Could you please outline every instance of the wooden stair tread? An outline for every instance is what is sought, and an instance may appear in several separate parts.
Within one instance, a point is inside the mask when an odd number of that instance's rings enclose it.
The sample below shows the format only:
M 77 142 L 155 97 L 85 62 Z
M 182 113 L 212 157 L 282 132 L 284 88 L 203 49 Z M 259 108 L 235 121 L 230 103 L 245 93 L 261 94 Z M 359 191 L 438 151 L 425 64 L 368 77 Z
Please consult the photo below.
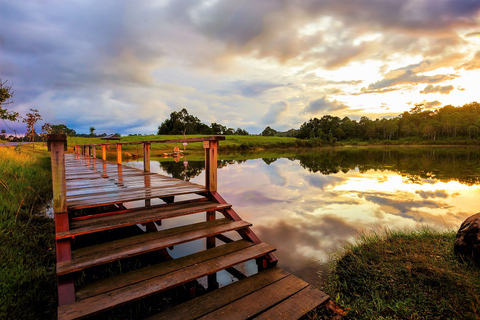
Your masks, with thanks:
M 202 251 L 176 259 L 171 260 L 116 276 L 108 278 L 88 284 L 81 288 L 77 289 L 76 294 L 77 300 L 82 300 L 88 298 L 114 290 L 158 276 L 180 269 L 188 267 L 217 257 L 235 252 L 255 245 L 254 243 L 244 240 L 239 240 L 210 249 Z
M 76 221 L 71 222 L 69 231 L 57 233 L 56 238 L 61 239 L 110 229 L 155 221 L 164 219 L 206 211 L 223 210 L 232 206 L 229 204 L 220 204 L 210 201 L 204 201 L 200 198 L 197 202 L 179 203 L 168 204 L 158 207 L 139 209 L 141 210 L 124 210 L 117 212 L 109 213 L 109 215 L 96 218 Z
M 271 246 L 264 243 L 249 246 L 241 250 L 225 254 L 199 263 L 195 263 L 187 267 L 182 268 L 142 281 L 81 300 L 74 303 L 61 306 L 58 309 L 58 319 L 79 319 L 105 311 L 135 300 L 143 298 L 162 291 L 170 289 L 197 279 L 230 267 L 243 262 L 263 256 L 275 249 Z M 215 249 L 210 249 L 205 251 L 207 252 Z M 226 245 L 217 248 L 225 247 Z
M 312 287 L 302 280 L 277 267 L 273 267 L 224 287 L 191 300 L 148 318 L 148 320 L 185 320 L 201 318 L 206 319 L 249 319 L 253 317 L 261 319 L 298 319 L 314 308 L 322 304 L 328 299 L 328 295 Z
M 158 250 L 183 243 L 230 231 L 242 229 L 252 225 L 244 221 L 235 221 L 225 218 L 215 220 L 198 223 L 140 235 L 113 241 L 83 248 L 72 252 L 72 260 L 57 263 L 57 275 L 62 275 L 74 272 L 95 266 L 107 263 L 152 251 Z

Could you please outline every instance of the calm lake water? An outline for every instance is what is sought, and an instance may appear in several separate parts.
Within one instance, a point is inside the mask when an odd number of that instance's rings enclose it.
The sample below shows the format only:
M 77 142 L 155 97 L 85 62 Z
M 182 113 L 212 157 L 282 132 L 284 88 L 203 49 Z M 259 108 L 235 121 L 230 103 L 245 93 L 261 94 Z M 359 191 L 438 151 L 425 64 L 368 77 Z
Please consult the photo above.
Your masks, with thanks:
M 457 229 L 466 217 L 480 211 L 477 200 L 480 194 L 480 148 L 445 147 L 346 147 L 333 149 L 317 149 L 306 152 L 289 151 L 227 155 L 219 155 L 220 158 L 236 160 L 219 160 L 218 191 L 243 219 L 253 223 L 253 230 L 261 239 L 277 248 L 276 254 L 280 266 L 299 277 L 313 284 L 322 282 L 317 272 L 324 270 L 323 264 L 327 262 L 330 253 L 344 242 L 352 239 L 359 231 L 385 228 L 412 229 L 427 226 L 438 229 Z M 185 168 L 183 158 L 177 163 L 171 160 L 162 160 L 151 162 L 152 171 L 204 185 L 204 161 L 189 162 Z M 175 258 L 204 248 L 204 240 L 177 247 L 170 252 Z M 185 222 L 204 221 L 204 214 L 164 222 L 163 227 L 170 227 Z M 255 265 L 251 263 L 242 267 L 247 274 L 254 273 Z M 232 278 L 227 273 L 219 275 L 220 281 L 227 282 Z M 129 162 L 131 166 L 142 167 L 142 162 Z

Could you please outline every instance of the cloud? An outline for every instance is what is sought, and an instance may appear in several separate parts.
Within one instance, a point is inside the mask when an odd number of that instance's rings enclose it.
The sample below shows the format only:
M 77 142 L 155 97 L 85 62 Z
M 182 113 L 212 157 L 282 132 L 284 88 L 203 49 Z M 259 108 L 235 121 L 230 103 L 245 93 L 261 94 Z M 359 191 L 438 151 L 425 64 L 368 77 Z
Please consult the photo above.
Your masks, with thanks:
M 272 103 L 269 108 L 265 114 L 262 118 L 262 123 L 267 124 L 274 124 L 278 122 L 281 115 L 285 113 L 288 109 L 290 104 L 286 101 L 277 101 L 279 102 Z
M 480 37 L 480 32 L 471 32 L 473 33 L 469 33 L 464 36 L 466 37 Z
M 387 90 L 395 89 L 396 86 L 403 85 L 412 85 L 420 83 L 437 83 L 456 78 L 457 76 L 452 74 L 442 75 L 443 74 L 431 75 L 419 75 L 418 73 L 427 72 L 443 66 L 443 63 L 438 61 L 433 62 L 426 60 L 419 63 L 392 70 L 386 73 L 385 78 L 374 83 L 369 84 L 368 88 L 362 88 L 361 93 L 384 92 Z
M 284 86 L 286 86 L 282 84 L 278 84 L 267 82 L 261 82 L 247 83 L 243 81 L 238 81 L 233 84 L 238 87 L 239 87 L 240 90 L 242 95 L 246 97 L 254 97 L 258 96 L 267 91 L 272 89 Z
M 420 91 L 421 94 L 436 93 L 444 94 L 448 94 L 455 88 L 451 85 L 443 86 L 438 85 L 436 86 L 431 85 L 427 85 L 422 91 Z
M 445 199 L 449 197 L 448 193 L 444 190 L 426 191 L 418 190 L 414 192 L 424 199 L 433 198 L 443 198 Z
M 474 54 L 476 55 L 469 61 L 463 64 L 461 67 L 466 70 L 475 70 L 480 69 L 480 51 L 478 51 Z
M 440 101 L 436 100 L 435 101 L 425 102 L 423 103 L 425 104 L 423 104 L 426 109 L 430 109 L 434 107 L 438 106 L 442 104 Z
M 313 114 L 320 113 L 325 113 L 332 112 L 348 108 L 348 106 L 336 100 L 330 101 L 332 100 L 327 100 L 326 96 L 322 97 L 322 98 L 310 101 L 303 111 L 303 113 L 309 113 Z

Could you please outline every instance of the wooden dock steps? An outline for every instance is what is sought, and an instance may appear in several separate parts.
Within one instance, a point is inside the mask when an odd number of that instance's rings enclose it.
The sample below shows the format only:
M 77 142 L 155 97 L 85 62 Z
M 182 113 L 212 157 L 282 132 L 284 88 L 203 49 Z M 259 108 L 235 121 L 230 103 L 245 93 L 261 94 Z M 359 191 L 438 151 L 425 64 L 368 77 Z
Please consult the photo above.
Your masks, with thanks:
M 102 215 L 90 217 L 89 216 L 72 219 L 69 231 L 61 232 L 57 233 L 56 238 L 59 239 L 67 238 L 122 227 L 151 222 L 165 219 L 207 211 L 215 211 L 230 208 L 231 204 L 219 204 L 211 201 L 207 201 L 204 197 L 195 200 L 161 205 L 144 208 L 116 211 Z
M 277 259 L 272 253 L 275 249 L 258 238 L 250 227 L 217 192 L 217 158 L 218 142 L 225 137 L 208 137 L 172 140 L 144 141 L 132 144 L 143 144 L 143 170 L 122 165 L 121 143 L 116 143 L 117 162 L 106 162 L 107 145 L 102 145 L 102 160 L 95 159 L 96 145 L 75 146 L 75 154 L 65 154 L 66 136 L 61 134 L 50 134 L 48 138 L 52 161 L 53 208 L 55 220 L 59 308 L 58 319 L 79 319 L 123 314 L 127 317 L 150 316 L 164 305 L 164 297 L 178 301 L 209 291 L 205 294 L 156 315 L 150 319 L 194 319 L 200 317 L 207 319 L 297 319 L 327 300 L 327 296 L 291 274 L 276 267 Z M 202 142 L 205 150 L 205 186 L 150 172 L 150 143 L 176 143 Z M 167 248 L 201 239 L 202 245 L 205 250 L 175 259 L 171 257 Z M 218 289 L 218 272 L 228 271 L 238 281 Z M 248 268 L 258 266 L 258 273 L 248 277 L 238 269 L 238 265 L 249 261 Z M 204 213 L 203 222 L 191 224 L 190 220 L 177 217 Z M 162 219 L 175 219 L 173 228 L 165 229 L 168 224 L 161 225 Z M 226 233 L 236 231 L 238 236 L 231 237 Z M 160 198 L 163 203 L 159 204 L 150 200 Z M 127 203 L 140 200 L 132 208 Z M 196 242 L 186 250 L 198 248 Z M 202 287 L 204 277 L 209 286 Z
M 77 291 L 77 301 L 71 304 L 60 306 L 58 312 L 58 319 L 81 319 L 154 294 L 189 282 L 247 261 L 261 257 L 275 250 L 272 246 L 264 243 L 254 244 L 244 240 L 240 240 L 181 258 L 164 262 L 160 264 L 134 271 L 98 282 Z
M 226 232 L 243 229 L 251 226 L 251 224 L 245 221 L 234 221 L 230 219 L 224 218 L 169 229 L 157 232 L 153 232 L 95 245 L 72 251 L 72 259 L 57 263 L 57 275 L 63 275 L 99 265 L 145 253 L 154 251 L 191 241 L 212 236 Z
M 230 319 L 234 320 L 255 319 L 298 319 L 303 316 L 309 311 L 319 306 L 328 299 L 328 295 L 312 287 L 302 280 L 277 267 L 273 267 L 224 287 L 191 300 L 148 318 L 148 320 L 169 320 L 212 319 Z

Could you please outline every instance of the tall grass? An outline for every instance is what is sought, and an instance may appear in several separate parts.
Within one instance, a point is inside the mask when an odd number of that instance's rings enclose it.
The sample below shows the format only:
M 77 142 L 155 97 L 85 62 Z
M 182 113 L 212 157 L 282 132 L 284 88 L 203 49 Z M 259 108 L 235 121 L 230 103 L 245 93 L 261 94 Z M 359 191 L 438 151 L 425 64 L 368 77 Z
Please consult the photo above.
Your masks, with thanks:
M 52 220 L 37 213 L 51 198 L 51 183 L 50 160 L 45 147 L 37 144 L 34 154 L 31 146 L 13 147 L 0 147 L 0 319 L 50 319 L 55 317 L 56 292 L 55 285 L 55 258 L 54 225 Z
M 342 307 L 349 310 L 347 319 L 478 319 L 480 315 L 480 270 L 470 264 L 462 264 L 453 254 L 454 231 L 439 232 L 426 228 L 421 230 L 407 232 L 387 230 L 379 233 L 362 234 L 356 243 L 345 245 L 342 251 L 337 254 L 331 262 L 329 275 L 324 290 Z M 332 315 L 324 314 L 318 319 L 327 319 Z

